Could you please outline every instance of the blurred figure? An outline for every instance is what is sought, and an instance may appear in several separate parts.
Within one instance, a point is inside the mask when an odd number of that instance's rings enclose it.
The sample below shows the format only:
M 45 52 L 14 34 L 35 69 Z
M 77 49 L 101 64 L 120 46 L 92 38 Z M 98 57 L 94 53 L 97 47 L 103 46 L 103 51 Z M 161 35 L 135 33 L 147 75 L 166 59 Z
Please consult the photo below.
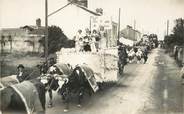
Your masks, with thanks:
M 143 52 L 144 64 L 147 62 L 148 56 L 148 52 L 147 47 Z
M 56 65 L 56 60 L 54 58 L 50 58 L 48 62 L 48 67 L 50 67 L 54 65 L 55 63 Z
M 139 47 L 136 53 L 137 61 L 137 63 L 140 63 L 143 55 L 143 52 L 142 51 Z
M 90 41 L 90 37 L 89 36 L 85 36 L 84 39 L 84 43 L 83 41 L 84 47 L 83 46 L 84 50 L 84 51 L 89 52 L 87 51 L 91 51 Z
M 90 37 L 91 37 L 91 32 L 87 27 L 85 30 L 85 36 Z
M 78 30 L 78 32 L 75 37 L 75 46 L 76 52 L 82 51 L 83 49 L 83 39 L 82 30 Z
M 106 35 L 105 30 L 103 26 L 101 26 L 100 29 L 100 49 L 103 49 L 107 47 L 106 44 Z
M 183 64 L 182 62 L 183 66 L 181 70 L 181 73 L 182 85 L 184 85 L 184 62 Z
M 100 37 L 96 30 L 93 30 L 91 37 L 92 41 L 91 44 L 92 52 L 98 52 L 99 48 L 99 43 Z
M 124 68 L 124 67 L 127 63 L 127 59 L 128 55 L 126 51 L 126 47 L 122 45 L 124 44 L 120 43 L 118 50 L 119 62 L 118 60 L 119 74 L 122 75 L 123 74 Z
M 21 64 L 20 63 L 17 67 L 17 78 L 19 82 L 22 82 L 28 78 L 28 75 L 26 74 L 24 69 L 26 68 Z
M 91 33 L 87 27 L 85 30 L 85 33 L 86 31 L 85 35 L 83 39 L 84 39 L 83 43 L 83 47 L 84 51 L 87 51 L 85 52 L 90 51 L 91 51 L 91 46 L 90 45 L 92 40 L 91 37 Z
M 178 46 L 174 46 L 174 59 L 177 60 L 178 52 Z
M 130 50 L 128 54 L 129 63 L 132 63 L 136 54 L 134 50 L 134 48 L 130 49 Z

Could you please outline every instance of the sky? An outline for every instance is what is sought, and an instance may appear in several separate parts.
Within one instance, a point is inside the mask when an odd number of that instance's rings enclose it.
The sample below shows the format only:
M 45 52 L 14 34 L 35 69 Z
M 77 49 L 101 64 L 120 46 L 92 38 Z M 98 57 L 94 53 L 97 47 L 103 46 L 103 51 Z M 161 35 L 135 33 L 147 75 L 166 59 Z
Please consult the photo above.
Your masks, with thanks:
M 159 39 L 163 39 L 163 36 L 166 32 L 166 23 L 168 19 L 170 23 L 169 26 L 170 26 L 169 33 L 171 33 L 174 25 L 174 20 L 181 17 L 184 18 L 184 0 L 89 0 L 89 8 L 93 10 L 99 7 L 103 8 L 104 12 L 105 15 L 109 15 L 112 16 L 113 20 L 117 22 L 118 20 L 118 9 L 121 8 L 121 28 L 127 27 L 125 26 L 128 25 L 134 25 L 134 22 L 136 22 L 136 29 L 137 29 L 142 32 L 147 33 L 154 33 L 158 34 L 159 38 Z M 0 28 L 11 28 L 18 27 L 26 25 L 35 25 L 35 20 L 40 17 L 42 21 L 42 25 L 44 25 L 44 4 L 45 0 L 0 0 Z M 48 7 L 49 13 L 50 13 L 63 6 L 66 4 L 66 0 L 48 0 Z M 53 23 L 49 23 L 50 26 Z M 59 12 L 60 13 L 63 11 Z

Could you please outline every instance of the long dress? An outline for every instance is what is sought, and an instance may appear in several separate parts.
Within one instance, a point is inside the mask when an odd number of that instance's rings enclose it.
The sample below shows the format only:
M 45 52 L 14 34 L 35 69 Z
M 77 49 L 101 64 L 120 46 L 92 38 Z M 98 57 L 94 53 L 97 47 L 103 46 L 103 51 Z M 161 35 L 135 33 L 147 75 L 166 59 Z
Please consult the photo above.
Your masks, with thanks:
M 106 48 L 106 40 L 105 33 L 106 32 L 102 31 L 100 33 L 101 38 L 100 41 L 100 49 L 102 49 Z
M 81 47 L 82 49 L 82 43 L 80 42 L 83 42 L 83 38 L 82 34 L 77 33 L 79 34 L 76 35 L 75 42 L 75 46 L 76 52 L 78 52 L 82 50 Z
M 95 36 L 92 36 L 91 39 L 90 43 L 91 49 L 92 52 L 96 52 L 97 50 L 95 45 L 96 41 Z

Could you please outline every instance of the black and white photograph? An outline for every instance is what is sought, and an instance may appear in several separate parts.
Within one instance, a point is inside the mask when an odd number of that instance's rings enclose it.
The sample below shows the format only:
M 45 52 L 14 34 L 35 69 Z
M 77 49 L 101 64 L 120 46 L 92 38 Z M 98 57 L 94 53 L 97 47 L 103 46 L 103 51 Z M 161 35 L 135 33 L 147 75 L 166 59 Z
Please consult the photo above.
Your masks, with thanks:
M 184 114 L 184 0 L 0 0 L 0 114 Z

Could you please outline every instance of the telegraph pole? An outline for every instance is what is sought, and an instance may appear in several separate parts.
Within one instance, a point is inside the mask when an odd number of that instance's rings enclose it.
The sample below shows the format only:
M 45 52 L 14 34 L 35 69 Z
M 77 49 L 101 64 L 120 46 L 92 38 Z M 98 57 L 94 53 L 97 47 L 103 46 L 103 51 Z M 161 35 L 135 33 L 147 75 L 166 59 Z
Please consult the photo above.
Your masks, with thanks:
M 169 34 L 169 20 L 167 20 L 167 37 Z
M 134 18 L 134 28 L 133 26 L 134 32 L 134 40 L 138 40 L 135 38 L 136 34 L 136 20 Z
M 134 18 L 134 30 L 136 30 L 136 20 Z
M 49 37 L 48 28 L 48 17 L 49 17 L 55 14 L 66 7 L 73 3 L 73 1 L 70 2 L 64 6 L 51 13 L 48 15 L 48 0 L 45 0 L 45 45 L 44 49 L 45 59 L 46 63 L 48 60 L 48 54 L 49 56 L 48 51 L 48 35 Z
M 3 70 L 4 58 L 4 40 L 5 36 L 3 35 L 2 34 L 0 42 L 1 44 L 1 48 L 0 57 L 1 55 L 0 62 L 0 78 L 3 74 Z
M 120 41 L 119 43 L 120 35 L 120 21 L 121 17 L 120 19 L 121 15 L 121 8 L 119 8 L 118 23 L 118 36 L 117 45 L 119 45 Z
M 48 56 L 48 0 L 45 0 L 45 50 L 44 48 L 45 54 L 45 60 L 47 64 Z

